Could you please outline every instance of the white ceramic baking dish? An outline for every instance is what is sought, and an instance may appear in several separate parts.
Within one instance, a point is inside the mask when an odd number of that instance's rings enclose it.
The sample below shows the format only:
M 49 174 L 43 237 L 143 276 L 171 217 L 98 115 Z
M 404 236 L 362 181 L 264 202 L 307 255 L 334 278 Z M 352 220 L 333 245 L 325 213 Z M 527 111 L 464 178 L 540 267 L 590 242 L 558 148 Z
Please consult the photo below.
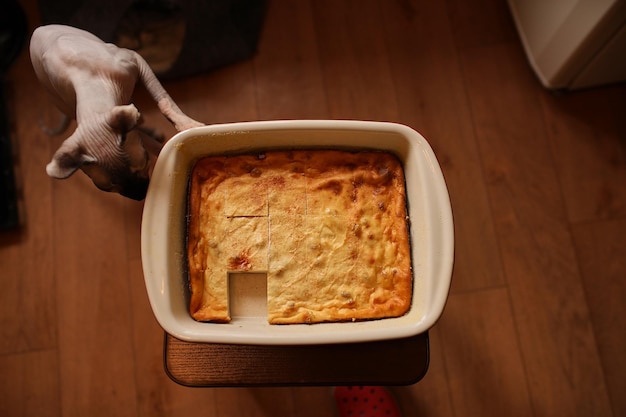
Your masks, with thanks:
M 167 333 L 184 341 L 263 345 L 349 343 L 408 337 L 427 331 L 442 314 L 449 290 L 453 263 L 453 222 L 448 192 L 438 163 L 430 146 L 420 134 L 407 126 L 391 123 L 355 121 L 294 120 L 290 121 L 269 121 L 222 124 L 196 128 L 179 133 L 166 143 L 156 163 L 146 199 L 142 222 L 142 260 L 146 287 L 152 309 L 158 322 Z M 227 324 L 205 323 L 194 321 L 188 311 L 188 288 L 186 262 L 186 225 L 188 182 L 190 171 L 197 158 L 208 155 L 294 148 L 385 150 L 396 154 L 403 163 L 406 181 L 413 271 L 413 296 L 410 310 L 402 317 L 370 321 L 292 325 L 269 325 L 264 310 L 264 284 L 262 276 L 232 277 L 230 298 L 232 322 Z

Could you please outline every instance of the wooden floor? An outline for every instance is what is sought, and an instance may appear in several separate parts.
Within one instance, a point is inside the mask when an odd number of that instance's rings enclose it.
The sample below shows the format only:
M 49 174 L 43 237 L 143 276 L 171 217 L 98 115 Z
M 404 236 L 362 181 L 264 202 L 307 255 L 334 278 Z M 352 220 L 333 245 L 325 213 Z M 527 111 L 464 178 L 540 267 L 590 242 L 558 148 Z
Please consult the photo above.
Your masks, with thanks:
M 253 59 L 205 74 L 164 84 L 183 110 L 206 123 L 292 118 L 370 119 L 405 123 L 422 133 L 432 145 L 446 176 L 455 217 L 456 259 L 452 288 L 443 317 L 431 331 L 431 366 L 424 380 L 413 386 L 392 388 L 406 416 L 626 416 L 626 331 L 626 118 L 626 85 L 619 85 L 562 95 L 544 91 L 529 68 L 504 0 L 405 0 L 305 1 L 271 0 L 257 56 Z M 334 410 L 329 388 L 186 389 L 170 381 L 163 371 L 162 350 L 163 334 L 153 317 L 145 292 L 140 259 L 140 225 L 142 204 L 96 190 L 82 172 L 63 182 L 47 178 L 44 167 L 64 137 L 47 137 L 38 127 L 39 120 L 55 120 L 57 114 L 38 86 L 26 50 L 6 76 L 24 219 L 20 231 L 0 234 L 0 416 L 333 416 Z M 174 133 L 142 91 L 136 101 L 148 123 Z M 25 0 L 32 28 L 39 23 L 33 0 Z

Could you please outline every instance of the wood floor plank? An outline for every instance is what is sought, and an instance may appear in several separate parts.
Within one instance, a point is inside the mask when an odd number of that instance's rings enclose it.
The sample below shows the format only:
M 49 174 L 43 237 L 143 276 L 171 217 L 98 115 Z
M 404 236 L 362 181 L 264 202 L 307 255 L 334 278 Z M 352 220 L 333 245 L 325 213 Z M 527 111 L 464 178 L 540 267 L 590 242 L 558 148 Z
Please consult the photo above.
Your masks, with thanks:
M 268 11 L 257 54 L 253 60 L 258 117 L 262 119 L 328 119 L 328 113 L 318 54 L 315 30 L 310 2 L 306 1 L 297 2 L 281 0 L 268 1 Z
M 500 43 L 519 40 L 506 0 L 474 0 L 470 1 L 460 0 L 447 0 L 446 4 L 449 11 L 449 17 L 454 34 L 455 44 L 460 50 L 477 47 L 494 45 Z
M 199 121 L 206 124 L 224 123 L 255 120 L 258 118 L 255 94 L 255 83 L 252 62 L 248 60 L 198 77 L 167 83 L 167 88 L 172 91 L 173 97 L 177 97 L 177 102 L 181 108 Z
M 337 2 L 330 0 L 312 2 L 319 50 L 319 55 L 328 105 L 329 117 L 336 119 L 351 119 L 389 121 L 398 121 L 397 105 L 381 19 L 381 10 L 376 0 L 357 1 L 353 0 Z
M 136 395 L 132 346 L 132 327 L 127 263 L 124 219 L 122 215 L 124 201 L 122 196 L 99 191 L 81 171 L 65 181 L 55 181 L 54 187 L 53 209 L 57 215 L 53 231 L 55 255 L 54 271 L 57 278 L 57 296 L 59 351 L 61 375 L 62 409 L 68 415 L 78 415 L 103 416 L 107 415 L 128 416 L 136 415 Z
M 23 52 L 6 76 L 4 84 L 6 99 L 8 126 L 14 154 L 13 167 L 2 167 L 14 170 L 20 211 L 20 227 L 12 231 L 0 231 L 0 261 L 3 290 L 0 294 L 0 353 L 13 353 L 52 348 L 56 346 L 56 311 L 55 307 L 52 241 L 50 232 L 54 214 L 50 211 L 51 197 L 51 182 L 44 171 L 50 157 L 49 137 L 29 118 L 22 115 L 46 115 L 51 108 L 44 105 L 50 104 L 37 86 L 28 56 Z
M 124 226 L 125 230 L 127 254 L 126 255 L 128 262 L 132 262 L 141 259 L 141 225 L 144 203 L 128 199 L 124 202 L 121 214 L 124 220 Z
M 473 292 L 452 294 L 444 316 L 439 323 L 453 408 L 455 416 L 533 416 L 528 388 L 528 382 L 522 361 L 522 355 L 516 332 L 514 319 L 510 303 L 510 297 L 506 288 Z
M 61 392 L 59 380 L 57 353 L 56 349 L 16 354 L 0 355 L 0 410 L 0 415 L 9 417 L 27 417 L 31 416 L 52 417 L 61 416 L 60 399 Z
M 291 389 L 291 395 L 293 403 L 294 416 L 301 417 L 331 416 L 336 413 L 335 408 L 334 401 L 332 397 L 332 387 L 295 387 Z
M 626 356 L 626 337 L 623 328 L 623 321 L 626 314 L 626 281 L 624 280 L 626 268 L 626 219 L 608 221 L 594 222 L 573 225 L 573 234 L 581 268 L 584 286 L 601 358 L 614 416 L 626 415 L 626 399 L 623 394 L 626 390 Z
M 504 285 L 502 267 L 493 224 L 467 97 L 445 5 L 441 2 L 414 2 L 383 2 L 383 14 L 387 44 L 399 109 L 400 121 L 422 133 L 432 146 L 442 168 L 449 191 L 453 211 L 455 228 L 455 265 L 452 292 Z
M 428 371 L 424 378 L 416 384 L 408 386 L 392 387 L 391 389 L 398 403 L 404 417 L 443 416 L 454 416 L 451 401 L 451 394 L 448 382 L 448 373 L 446 366 L 444 355 L 444 342 L 442 338 L 442 330 L 440 325 L 437 325 L 429 331 L 429 343 L 430 359 Z
M 243 415 L 253 417 L 277 416 L 294 417 L 298 415 L 294 410 L 293 399 L 290 394 L 290 388 L 219 388 L 216 397 L 216 403 L 219 417 L 238 417 Z
M 531 398 L 536 416 L 561 414 L 568 415 L 611 415 L 610 407 L 572 241 L 567 222 L 556 171 L 550 150 L 539 97 L 544 92 L 538 88 L 524 61 L 523 53 L 517 44 L 506 44 L 501 46 L 471 49 L 463 53 L 462 60 L 477 136 L 479 143 L 507 280 L 531 390 Z
M 622 217 L 626 216 L 626 151 L 623 145 L 626 141 L 623 116 L 626 111 L 626 86 L 617 86 L 607 88 L 576 92 L 563 95 L 541 94 L 545 120 L 549 127 L 549 136 L 560 179 L 569 221 L 575 222 Z

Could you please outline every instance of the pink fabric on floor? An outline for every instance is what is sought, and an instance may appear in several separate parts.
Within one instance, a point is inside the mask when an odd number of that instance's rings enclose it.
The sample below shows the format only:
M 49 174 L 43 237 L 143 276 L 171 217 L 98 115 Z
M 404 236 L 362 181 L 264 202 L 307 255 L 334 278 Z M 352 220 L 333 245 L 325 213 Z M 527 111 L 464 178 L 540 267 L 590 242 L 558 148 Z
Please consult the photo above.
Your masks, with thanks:
M 400 417 L 401 415 L 398 407 L 392 395 L 386 388 L 379 386 L 348 386 L 344 387 L 336 387 L 334 390 L 334 397 L 339 416 L 342 417 Z

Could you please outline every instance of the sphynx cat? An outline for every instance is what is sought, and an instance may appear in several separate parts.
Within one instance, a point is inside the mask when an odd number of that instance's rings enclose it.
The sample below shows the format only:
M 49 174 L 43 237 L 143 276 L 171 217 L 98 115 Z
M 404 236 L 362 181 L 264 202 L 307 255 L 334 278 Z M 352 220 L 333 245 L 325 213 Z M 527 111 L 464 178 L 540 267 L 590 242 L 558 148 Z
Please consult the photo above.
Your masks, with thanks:
M 107 43 L 87 31 L 64 25 L 48 25 L 39 27 L 33 33 L 30 44 L 30 56 L 36 75 L 43 86 L 52 96 L 58 108 L 68 117 L 76 119 L 76 129 L 61 145 L 46 168 L 47 175 L 60 179 L 70 177 L 78 168 L 86 173 L 98 188 L 138 200 L 145 198 L 149 181 L 149 155 L 142 141 L 142 132 L 137 128 L 142 116 L 131 100 L 136 83 L 140 80 L 155 101 L 162 114 L 180 131 L 203 125 L 184 114 L 165 90 L 143 58 L 136 52 Z

